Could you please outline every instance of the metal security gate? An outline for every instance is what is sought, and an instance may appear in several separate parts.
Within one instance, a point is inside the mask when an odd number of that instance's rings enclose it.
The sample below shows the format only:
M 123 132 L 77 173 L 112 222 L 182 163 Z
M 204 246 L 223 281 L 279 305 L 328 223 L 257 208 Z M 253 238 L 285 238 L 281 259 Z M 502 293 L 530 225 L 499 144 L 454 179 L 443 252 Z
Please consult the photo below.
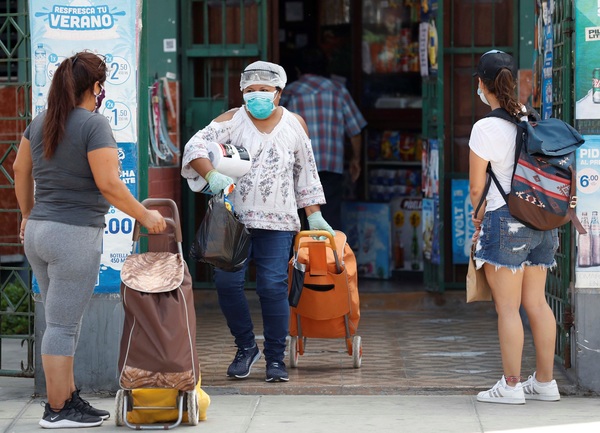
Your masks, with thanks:
M 573 124 L 574 84 L 573 69 L 573 14 L 574 0 L 560 0 L 550 1 L 544 0 L 544 3 L 555 5 L 551 17 L 553 29 L 552 103 L 552 116 Z M 556 318 L 557 324 L 557 339 L 555 351 L 556 358 L 567 368 L 571 368 L 571 344 L 570 340 L 573 323 L 571 295 L 572 296 L 571 286 L 574 273 L 574 263 L 572 257 L 575 250 L 571 224 L 559 228 L 560 245 L 556 256 L 557 266 L 553 271 L 549 272 L 546 288 L 546 296 Z M 535 64 L 534 77 L 538 78 L 534 84 L 542 89 L 542 69 L 544 56 L 543 49 L 543 24 L 540 10 L 536 8 L 536 16 L 538 40 L 536 42 L 537 56 L 538 60 Z M 535 108 L 541 113 L 542 107 L 538 104 Z
M 239 88 L 239 77 L 246 65 L 255 60 L 267 58 L 267 37 L 270 25 L 267 21 L 268 0 L 181 0 L 182 78 L 182 85 L 185 90 L 185 96 L 183 101 L 184 124 L 182 128 L 182 138 L 184 143 L 217 116 L 231 108 L 241 106 L 243 102 Z M 184 181 L 182 198 L 184 239 L 188 241 L 187 251 L 203 216 L 207 201 L 206 197 L 193 193 Z M 209 266 L 201 265 L 188 260 L 195 288 L 212 287 L 212 272 Z
M 0 181 L 0 376 L 10 376 L 33 377 L 34 363 L 34 344 L 33 311 L 34 305 L 31 294 L 31 271 L 25 260 L 23 249 L 18 237 L 21 218 L 14 193 L 14 179 L 12 167 L 22 133 L 31 118 L 31 91 L 28 5 L 26 0 L 9 0 L 0 7 L 0 102 Z M 21 361 L 20 369 L 14 368 L 10 369 L 3 365 L 3 348 L 15 344 L 26 348 L 26 359 Z

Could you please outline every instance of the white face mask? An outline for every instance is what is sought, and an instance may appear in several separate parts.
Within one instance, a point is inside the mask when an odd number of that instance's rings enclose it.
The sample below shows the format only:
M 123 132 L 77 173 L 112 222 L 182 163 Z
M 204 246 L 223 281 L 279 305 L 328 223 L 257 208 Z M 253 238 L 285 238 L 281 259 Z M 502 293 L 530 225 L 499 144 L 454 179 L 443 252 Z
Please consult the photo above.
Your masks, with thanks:
M 486 97 L 481 88 L 478 88 L 477 90 L 477 94 L 478 94 L 480 98 L 483 103 L 489 106 L 490 104 Z

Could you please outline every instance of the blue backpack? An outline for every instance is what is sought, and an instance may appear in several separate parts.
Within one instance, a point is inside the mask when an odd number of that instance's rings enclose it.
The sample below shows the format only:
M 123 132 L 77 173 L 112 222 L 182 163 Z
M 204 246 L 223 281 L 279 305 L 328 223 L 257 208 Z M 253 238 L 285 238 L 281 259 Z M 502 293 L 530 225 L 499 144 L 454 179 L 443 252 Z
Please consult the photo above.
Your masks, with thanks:
M 489 176 L 481 201 L 477 207 L 476 214 L 482 204 L 493 180 L 507 204 L 511 215 L 526 226 L 538 230 L 550 230 L 561 226 L 571 221 L 579 233 L 587 233 L 574 212 L 577 200 L 576 193 L 575 152 L 585 141 L 578 131 L 562 120 L 553 118 L 542 120 L 530 114 L 529 121 L 522 121 L 509 114 L 506 110 L 500 108 L 492 111 L 485 117 L 497 117 L 508 121 L 517 125 L 514 169 L 511 184 L 511 190 L 506 194 L 488 163 L 487 171 Z

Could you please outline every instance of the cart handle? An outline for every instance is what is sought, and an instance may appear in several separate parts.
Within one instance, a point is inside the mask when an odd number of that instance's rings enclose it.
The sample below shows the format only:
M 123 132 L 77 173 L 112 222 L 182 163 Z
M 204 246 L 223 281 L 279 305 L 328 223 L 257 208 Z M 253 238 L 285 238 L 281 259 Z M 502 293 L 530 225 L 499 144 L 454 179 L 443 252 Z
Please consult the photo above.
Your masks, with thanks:
M 160 207 L 162 206 L 171 208 L 172 218 L 165 217 L 166 223 L 174 228 L 175 238 L 176 242 L 180 244 L 182 243 L 182 233 L 177 205 L 173 200 L 165 198 L 148 198 L 140 202 L 148 209 L 155 207 Z M 136 219 L 133 234 L 133 242 L 138 242 L 140 235 L 140 223 Z
M 303 230 L 296 235 L 295 240 L 294 250 L 297 251 L 299 247 L 300 239 L 304 237 L 313 237 L 317 238 L 322 236 L 326 237 L 329 242 L 331 247 L 334 252 L 336 251 L 335 239 L 328 231 L 324 230 Z
M 296 235 L 294 249 L 294 256 L 296 261 L 299 253 L 299 249 L 300 239 L 304 237 L 313 237 L 317 238 L 321 236 L 326 237 L 332 250 L 336 267 L 338 273 L 341 273 L 342 269 L 339 260 L 334 237 L 328 231 L 324 230 L 305 230 L 301 231 Z M 325 242 L 325 240 L 322 241 Z

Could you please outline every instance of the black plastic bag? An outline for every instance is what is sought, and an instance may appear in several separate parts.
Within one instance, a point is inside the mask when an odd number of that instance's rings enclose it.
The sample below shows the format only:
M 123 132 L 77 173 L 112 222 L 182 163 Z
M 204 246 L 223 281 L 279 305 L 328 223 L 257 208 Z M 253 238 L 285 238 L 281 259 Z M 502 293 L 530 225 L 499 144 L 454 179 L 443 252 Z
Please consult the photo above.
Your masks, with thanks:
M 306 264 L 301 263 L 297 261 L 297 254 L 293 260 L 291 268 L 291 280 L 290 289 L 288 297 L 288 302 L 291 307 L 297 307 L 302 291 L 304 284 L 304 280 L 306 268 Z
M 209 264 L 224 271 L 233 272 L 242 269 L 248 258 L 251 235 L 249 231 L 225 205 L 223 191 L 210 199 L 205 216 L 198 230 L 189 255 L 197 261 Z

